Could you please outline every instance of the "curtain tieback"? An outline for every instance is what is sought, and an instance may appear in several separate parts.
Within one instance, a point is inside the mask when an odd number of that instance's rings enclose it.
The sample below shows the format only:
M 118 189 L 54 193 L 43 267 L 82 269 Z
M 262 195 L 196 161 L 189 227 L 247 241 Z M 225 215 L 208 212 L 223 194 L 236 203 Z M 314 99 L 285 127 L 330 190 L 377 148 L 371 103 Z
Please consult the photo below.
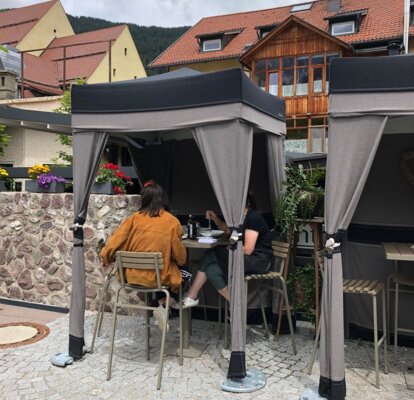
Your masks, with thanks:
M 335 242 L 335 239 L 331 237 L 331 238 L 328 239 L 325 244 L 325 250 L 332 254 L 336 248 L 340 246 L 340 243 Z
M 230 231 L 231 229 L 231 234 L 229 239 L 230 243 L 230 244 L 228 247 L 228 249 L 233 251 L 237 248 L 237 244 L 241 237 L 242 237 L 243 228 L 241 225 L 237 227 L 229 227 Z
M 83 229 L 83 225 L 78 223 L 75 223 L 69 226 L 69 230 L 74 231 L 76 231 L 78 229 Z
M 73 231 L 74 239 L 78 239 L 80 243 L 74 243 L 74 247 L 82 247 L 83 245 L 84 234 L 83 230 L 83 226 L 85 222 L 85 219 L 81 217 L 76 217 L 73 224 L 68 228 L 72 231 Z

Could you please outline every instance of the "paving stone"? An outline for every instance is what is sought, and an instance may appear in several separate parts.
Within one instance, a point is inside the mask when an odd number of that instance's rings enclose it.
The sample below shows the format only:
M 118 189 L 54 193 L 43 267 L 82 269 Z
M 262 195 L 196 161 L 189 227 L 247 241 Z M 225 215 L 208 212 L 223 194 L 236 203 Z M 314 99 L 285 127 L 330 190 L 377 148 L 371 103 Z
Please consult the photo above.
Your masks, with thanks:
M 150 361 L 145 358 L 143 320 L 139 315 L 129 316 L 119 315 L 111 381 L 106 380 L 111 318 L 107 314 L 103 321 L 102 336 L 97 340 L 94 354 L 87 354 L 83 360 L 65 368 L 54 367 L 50 363 L 50 356 L 59 351 L 67 351 L 68 315 L 49 324 L 51 332 L 45 339 L 26 347 L 0 350 L 0 398 L 11 399 L 83 400 L 96 399 L 165 399 L 178 398 L 183 400 L 234 399 L 234 394 L 222 392 L 218 387 L 225 380 L 231 351 L 223 348 L 223 343 L 217 338 L 217 324 L 210 322 L 193 320 L 193 334 L 190 341 L 207 343 L 208 347 L 199 359 L 184 359 L 184 366 L 179 366 L 178 357 L 165 357 L 161 392 L 155 390 L 160 341 L 160 331 L 152 326 Z M 265 339 L 259 327 L 247 331 L 247 367 L 258 367 L 267 376 L 267 386 L 260 391 L 243 395 L 243 399 L 277 399 L 297 400 L 306 387 L 317 385 L 319 378 L 319 363 L 316 359 L 312 376 L 307 376 L 307 368 L 313 344 L 313 329 L 308 325 L 299 323 L 297 338 L 298 355 L 293 355 L 289 336 L 281 335 L 278 341 Z M 402 371 L 414 358 L 414 349 L 400 348 L 396 360 L 390 352 L 389 375 L 383 374 L 382 355 L 380 361 L 381 370 L 380 379 L 381 388 L 374 390 L 375 376 L 374 372 L 373 349 L 370 342 L 347 342 L 346 355 L 348 399 L 376 399 L 413 399 L 413 392 L 407 390 Z M 96 314 L 87 311 L 85 326 L 86 340 L 90 341 Z M 177 330 L 177 319 L 172 319 L 167 341 L 180 339 Z

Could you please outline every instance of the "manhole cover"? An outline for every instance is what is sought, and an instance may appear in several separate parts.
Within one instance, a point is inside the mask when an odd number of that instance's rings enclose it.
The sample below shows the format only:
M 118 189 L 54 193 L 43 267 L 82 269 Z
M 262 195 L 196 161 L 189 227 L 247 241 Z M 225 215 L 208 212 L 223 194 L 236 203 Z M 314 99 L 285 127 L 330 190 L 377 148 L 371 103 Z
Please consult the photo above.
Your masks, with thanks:
M 19 323 L 14 323 L 0 324 L 0 349 L 17 347 L 27 345 L 36 342 L 40 340 L 48 335 L 50 331 L 48 327 L 44 325 L 33 323 L 17 322 Z

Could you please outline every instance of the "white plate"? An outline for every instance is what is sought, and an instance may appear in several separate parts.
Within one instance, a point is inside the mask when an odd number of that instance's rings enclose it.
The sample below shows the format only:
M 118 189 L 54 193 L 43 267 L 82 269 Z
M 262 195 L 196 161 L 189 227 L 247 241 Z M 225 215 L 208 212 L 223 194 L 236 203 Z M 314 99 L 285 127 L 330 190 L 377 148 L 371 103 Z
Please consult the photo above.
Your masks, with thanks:
M 200 235 L 206 237 L 216 237 L 220 236 L 225 232 L 221 230 L 203 230 L 205 231 L 200 231 Z

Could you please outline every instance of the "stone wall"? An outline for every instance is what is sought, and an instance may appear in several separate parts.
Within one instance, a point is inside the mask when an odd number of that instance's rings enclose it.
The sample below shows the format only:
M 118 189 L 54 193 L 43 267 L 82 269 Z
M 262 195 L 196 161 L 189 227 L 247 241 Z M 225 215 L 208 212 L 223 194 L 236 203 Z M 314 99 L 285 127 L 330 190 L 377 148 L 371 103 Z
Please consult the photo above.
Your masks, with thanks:
M 49 194 L 0 192 L 0 297 L 65 307 L 69 307 L 71 288 L 71 260 L 73 235 L 69 228 L 73 221 L 73 194 Z M 86 303 L 87 309 L 95 309 L 98 295 L 104 276 L 96 251 L 96 244 L 100 238 L 107 238 L 125 217 L 136 211 L 139 205 L 139 195 L 119 195 L 115 196 L 103 195 L 90 195 L 88 215 L 84 230 L 85 241 Z

